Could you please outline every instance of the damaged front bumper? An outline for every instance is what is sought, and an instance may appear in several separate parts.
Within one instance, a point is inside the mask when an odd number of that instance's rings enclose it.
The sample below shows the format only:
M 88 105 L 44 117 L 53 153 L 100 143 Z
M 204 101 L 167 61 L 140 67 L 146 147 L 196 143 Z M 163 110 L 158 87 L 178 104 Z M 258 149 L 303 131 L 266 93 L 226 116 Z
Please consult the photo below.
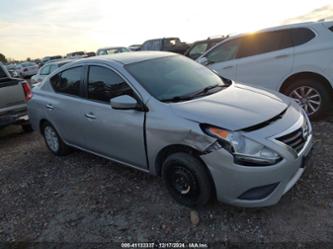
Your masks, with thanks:
M 201 159 L 205 162 L 210 172 L 214 182 L 216 190 L 217 199 L 222 202 L 237 206 L 246 207 L 262 207 L 276 204 L 285 193 L 294 186 L 304 172 L 304 160 L 308 157 L 313 145 L 313 138 L 310 134 L 302 150 L 297 157 L 293 158 L 289 157 L 285 158 L 277 164 L 270 166 L 243 166 L 234 163 L 233 156 L 224 149 L 216 150 L 206 154 L 201 155 Z

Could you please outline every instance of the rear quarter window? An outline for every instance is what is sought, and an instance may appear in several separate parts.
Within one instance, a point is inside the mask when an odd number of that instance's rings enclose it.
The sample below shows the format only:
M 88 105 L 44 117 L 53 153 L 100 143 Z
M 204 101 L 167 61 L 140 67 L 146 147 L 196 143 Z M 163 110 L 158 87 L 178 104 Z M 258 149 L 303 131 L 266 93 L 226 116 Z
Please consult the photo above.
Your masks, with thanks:
M 306 43 L 313 39 L 316 36 L 314 32 L 311 30 L 307 28 L 293 28 L 295 29 L 290 29 L 289 33 L 290 32 L 293 43 L 294 46 L 298 46 Z
M 69 95 L 80 96 L 80 88 L 82 71 L 82 67 L 80 66 L 78 67 L 71 68 L 54 75 L 50 80 L 51 84 L 54 90 L 58 93 L 69 94 Z

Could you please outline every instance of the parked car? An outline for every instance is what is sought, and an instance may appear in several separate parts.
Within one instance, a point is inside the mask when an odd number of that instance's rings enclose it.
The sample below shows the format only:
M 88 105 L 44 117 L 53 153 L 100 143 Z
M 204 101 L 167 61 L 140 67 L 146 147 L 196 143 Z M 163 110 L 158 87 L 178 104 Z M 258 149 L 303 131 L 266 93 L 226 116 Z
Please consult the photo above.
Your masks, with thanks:
M 180 38 L 174 37 L 170 37 L 168 38 L 162 38 L 149 40 L 144 42 L 142 45 L 140 50 L 145 51 L 168 51 L 178 53 L 180 54 L 184 54 L 189 47 L 189 45 L 184 42 L 181 42 Z
M 129 48 L 131 51 L 139 51 L 141 48 L 141 44 L 132 44 L 134 45 L 130 45 Z
M 27 114 L 27 108 L 26 103 L 31 97 L 31 90 L 29 85 L 26 81 L 12 77 L 2 63 L 0 63 L 0 128 L 13 124 L 21 125 L 24 131 L 28 132 L 32 131 L 32 129 L 29 122 L 29 118 Z
M 202 40 L 194 42 L 185 53 L 184 55 L 191 58 L 195 60 L 196 59 L 206 52 L 208 50 L 213 47 L 218 43 L 226 39 L 226 37 L 222 36 L 224 37 L 213 38 L 209 38 L 205 40 Z
M 42 66 L 48 62 L 55 60 L 59 60 L 63 58 L 62 56 L 58 55 L 54 56 L 47 56 L 43 58 L 42 59 L 40 63 L 40 66 Z
M 87 57 L 91 57 L 96 56 L 96 53 L 94 52 L 87 52 L 86 55 Z
M 327 110 L 331 105 L 332 100 L 331 95 L 333 84 L 333 27 L 333 22 L 311 22 L 277 27 L 263 30 L 254 34 L 243 34 L 229 38 L 214 47 L 198 58 L 199 62 L 218 72 L 225 77 L 231 79 L 241 82 L 245 82 L 255 86 L 259 86 L 279 91 L 295 99 L 306 111 L 310 117 L 314 119 L 323 117 Z
M 19 76 L 19 77 L 23 78 L 30 77 L 34 75 L 38 72 L 39 68 L 37 64 L 33 62 L 24 62 L 17 65 L 16 66 L 16 71 Z
M 81 51 L 76 51 L 78 52 L 72 52 L 67 54 L 66 57 L 68 59 L 74 59 L 83 58 L 87 56 L 85 52 Z
M 66 155 L 72 146 L 152 174 L 162 176 L 171 195 L 182 204 L 190 206 L 202 205 L 208 202 L 215 193 L 218 200 L 235 205 L 248 207 L 273 205 L 297 182 L 304 170 L 304 164 L 312 145 L 312 132 L 310 123 L 303 109 L 291 99 L 283 95 L 225 81 L 211 70 L 188 58 L 173 53 L 157 52 L 120 53 L 111 57 L 97 57 L 80 60 L 66 65 L 59 71 L 52 74 L 38 86 L 33 89 L 33 97 L 28 104 L 33 128 L 42 132 L 48 147 L 54 155 Z
M 36 84 L 42 82 L 44 78 L 57 69 L 66 64 L 74 60 L 58 60 L 56 61 L 52 61 L 48 63 L 47 63 L 38 70 L 37 74 L 31 77 L 31 84 Z
M 101 48 L 97 50 L 96 54 L 97 56 L 102 55 L 107 55 L 119 53 L 126 52 L 130 52 L 130 50 L 128 48 L 124 47 L 107 47 L 105 48 Z
M 19 77 L 19 76 L 16 70 L 16 64 L 9 64 L 6 66 L 7 70 L 12 77 Z

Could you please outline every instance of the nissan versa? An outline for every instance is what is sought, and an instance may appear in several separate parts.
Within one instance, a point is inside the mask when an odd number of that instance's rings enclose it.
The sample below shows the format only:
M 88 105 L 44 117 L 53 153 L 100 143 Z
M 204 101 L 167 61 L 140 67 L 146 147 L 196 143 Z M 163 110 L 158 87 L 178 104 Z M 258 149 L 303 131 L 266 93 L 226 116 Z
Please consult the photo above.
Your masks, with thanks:
M 205 205 L 213 196 L 223 202 L 238 206 L 251 207 L 267 206 L 275 204 L 297 181 L 303 173 L 305 161 L 312 147 L 312 130 L 308 118 L 298 104 L 286 96 L 239 84 L 226 80 L 207 68 L 183 56 L 165 52 L 135 52 L 83 59 L 68 64 L 52 73 L 43 83 L 33 89 L 33 96 L 27 105 L 34 130 L 40 130 L 49 149 L 56 155 L 66 155 L 74 147 L 110 159 L 155 175 L 161 175 L 171 195 L 180 203 L 189 206 Z

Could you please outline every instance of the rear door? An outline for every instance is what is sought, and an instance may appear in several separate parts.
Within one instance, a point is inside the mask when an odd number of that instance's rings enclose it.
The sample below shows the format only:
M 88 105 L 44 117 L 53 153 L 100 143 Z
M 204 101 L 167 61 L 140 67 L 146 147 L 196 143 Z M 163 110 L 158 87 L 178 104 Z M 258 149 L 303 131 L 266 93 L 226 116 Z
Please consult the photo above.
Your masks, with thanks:
M 236 58 L 239 48 L 239 39 L 235 38 L 222 43 L 214 48 L 208 52 L 204 58 L 206 59 L 206 65 L 211 69 L 216 71 L 222 76 L 225 78 L 233 80 L 237 79 L 236 78 Z M 199 63 L 201 58 L 199 58 Z
M 47 111 L 47 118 L 55 127 L 65 141 L 71 144 L 85 148 L 87 143 L 85 135 L 82 131 L 85 119 L 84 118 L 84 109 L 85 107 L 82 102 L 82 89 L 81 84 L 83 76 L 83 66 L 76 66 L 65 70 L 53 76 L 50 81 L 55 93 L 51 93 L 45 98 L 44 107 Z
M 144 124 L 145 112 L 134 110 L 116 110 L 111 108 L 110 101 L 111 98 L 123 95 L 129 95 L 136 98 L 138 97 L 127 82 L 117 73 L 110 68 L 100 65 L 90 65 L 88 70 L 87 81 L 87 98 L 83 107 L 84 112 L 84 125 L 81 125 L 81 132 L 84 133 L 87 139 L 87 145 L 89 149 L 95 152 L 142 168 L 146 168 L 146 158 L 144 142 Z
M 268 89 L 279 90 L 282 80 L 292 71 L 293 61 L 293 46 L 289 30 L 281 30 L 279 31 L 263 32 L 256 34 L 247 35 L 242 37 L 239 52 L 237 56 L 237 73 L 236 80 L 248 84 L 263 87 Z

